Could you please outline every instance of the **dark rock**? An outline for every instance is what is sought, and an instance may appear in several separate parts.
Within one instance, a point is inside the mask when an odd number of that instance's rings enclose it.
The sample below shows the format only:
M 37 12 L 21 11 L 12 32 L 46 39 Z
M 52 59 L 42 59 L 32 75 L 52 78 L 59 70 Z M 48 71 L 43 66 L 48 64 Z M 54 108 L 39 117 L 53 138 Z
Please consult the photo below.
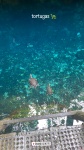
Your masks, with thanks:
M 81 50 L 77 52 L 75 56 L 76 56 L 76 58 L 80 60 L 84 59 L 84 50 Z

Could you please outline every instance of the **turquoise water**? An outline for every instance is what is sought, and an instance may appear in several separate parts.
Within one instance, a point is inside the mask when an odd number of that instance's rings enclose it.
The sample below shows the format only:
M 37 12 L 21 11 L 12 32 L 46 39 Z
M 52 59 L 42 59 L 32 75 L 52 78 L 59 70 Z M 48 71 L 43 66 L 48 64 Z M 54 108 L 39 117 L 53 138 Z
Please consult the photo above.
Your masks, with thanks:
M 84 10 L 83 3 L 74 3 L 67 5 L 53 6 L 48 3 L 48 7 L 40 4 L 35 6 L 31 5 L 14 7 L 13 8 L 6 6 L 0 7 L 0 114 L 9 114 L 15 110 L 25 105 L 34 103 L 40 105 L 45 103 L 49 104 L 53 102 L 63 104 L 68 107 L 72 99 L 76 99 L 79 94 L 80 94 L 84 87 L 84 16 L 83 18 Z M 29 82 L 30 74 L 37 79 L 39 86 L 36 88 L 31 88 Z M 48 95 L 46 92 L 46 88 L 49 83 L 53 91 L 53 95 Z M 47 15 L 50 17 L 45 19 L 39 18 L 32 18 L 32 14 L 35 15 Z M 52 19 L 51 14 L 57 18 Z

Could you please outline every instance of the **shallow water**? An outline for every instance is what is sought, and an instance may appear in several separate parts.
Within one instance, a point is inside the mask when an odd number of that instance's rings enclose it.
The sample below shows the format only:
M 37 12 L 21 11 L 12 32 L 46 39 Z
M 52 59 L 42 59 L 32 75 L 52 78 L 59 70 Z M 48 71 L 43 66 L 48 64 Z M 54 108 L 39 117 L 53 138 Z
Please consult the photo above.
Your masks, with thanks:
M 84 88 L 84 28 L 84 18 L 83 16 L 84 12 L 84 8 L 82 4 L 75 3 L 70 5 L 65 5 L 58 7 L 50 7 L 48 3 L 48 8 L 39 5 L 33 6 L 25 6 L 13 7 L 13 9 L 7 6 L 0 8 L 0 114 L 5 113 L 9 114 L 16 109 L 25 105 L 34 103 L 40 105 L 45 103 L 49 104 L 53 102 L 63 104 L 69 107 L 71 99 L 76 99 L 81 92 Z M 30 74 L 38 81 L 39 85 L 36 89 L 31 87 L 29 83 L 29 78 Z M 32 18 L 31 14 L 42 15 L 49 15 L 50 17 L 43 20 L 42 18 Z M 46 94 L 46 88 L 49 83 L 53 91 L 52 95 Z M 56 15 L 56 19 L 52 19 L 50 14 Z

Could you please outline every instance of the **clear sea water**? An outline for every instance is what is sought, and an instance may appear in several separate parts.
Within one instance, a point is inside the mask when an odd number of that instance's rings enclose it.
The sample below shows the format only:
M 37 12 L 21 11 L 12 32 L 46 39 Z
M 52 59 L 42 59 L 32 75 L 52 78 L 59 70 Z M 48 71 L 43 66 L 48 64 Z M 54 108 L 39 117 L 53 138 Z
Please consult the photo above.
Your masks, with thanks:
M 15 6 L 11 7 L 7 5 L 0 6 L 0 114 L 9 114 L 16 110 L 24 105 L 28 105 L 33 103 L 41 105 L 45 103 L 49 104 L 53 102 L 65 105 L 65 106 L 69 107 L 71 100 L 76 99 L 81 92 L 84 91 L 84 3 L 75 2 L 75 3 L 58 5 L 47 3 L 38 3 L 33 5 L 31 4 Z M 39 85 L 36 89 L 30 87 L 29 80 L 30 74 L 37 79 Z M 46 88 L 49 83 L 53 91 L 53 95 L 48 95 L 46 92 Z M 49 15 L 49 18 L 41 19 L 43 18 L 32 18 L 32 14 L 35 15 Z M 55 15 L 56 19 L 52 19 L 51 14 Z

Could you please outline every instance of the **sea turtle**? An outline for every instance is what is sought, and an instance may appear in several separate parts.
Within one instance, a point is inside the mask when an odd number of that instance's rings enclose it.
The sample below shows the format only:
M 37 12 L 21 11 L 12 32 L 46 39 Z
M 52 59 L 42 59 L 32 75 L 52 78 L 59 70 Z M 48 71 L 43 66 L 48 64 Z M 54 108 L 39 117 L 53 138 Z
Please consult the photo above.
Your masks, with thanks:
M 48 84 L 47 89 L 47 94 L 49 95 L 53 94 L 52 88 L 51 88 L 50 84 Z
M 33 78 L 31 73 L 30 75 L 29 82 L 32 87 L 36 88 L 39 84 L 38 85 L 37 79 Z

